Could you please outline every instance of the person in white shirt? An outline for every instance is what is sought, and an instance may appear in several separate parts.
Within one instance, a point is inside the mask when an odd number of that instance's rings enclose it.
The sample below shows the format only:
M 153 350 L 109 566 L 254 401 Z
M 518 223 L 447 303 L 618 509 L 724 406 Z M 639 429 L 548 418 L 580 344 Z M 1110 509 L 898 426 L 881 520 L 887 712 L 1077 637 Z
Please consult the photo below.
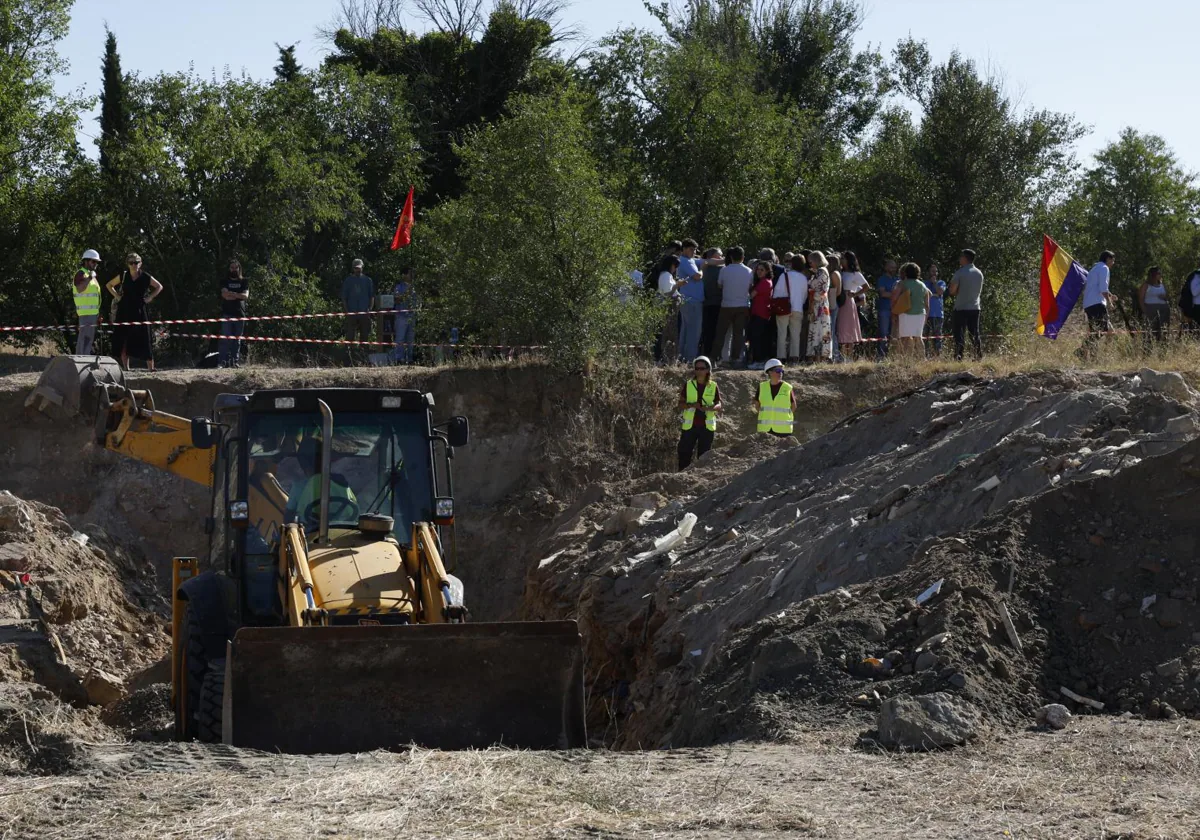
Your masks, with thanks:
M 845 297 L 839 309 L 835 332 L 837 341 L 841 346 L 842 360 L 850 360 L 854 358 L 855 346 L 863 341 L 859 312 L 859 307 L 865 303 L 865 291 L 869 285 L 860 270 L 856 253 L 847 250 L 841 256 L 841 267 L 842 287 Z
M 789 267 L 774 285 L 772 299 L 788 299 L 790 303 L 790 314 L 776 314 L 777 342 L 776 356 L 790 363 L 798 363 L 800 356 L 801 333 L 804 321 L 804 308 L 808 295 L 808 278 L 805 273 L 806 263 L 802 256 L 793 256 L 788 263 Z
M 657 276 L 657 288 L 659 299 L 667 306 L 663 326 L 656 339 L 655 350 L 656 361 L 665 364 L 675 361 L 678 352 L 679 340 L 679 323 L 678 288 L 688 281 L 677 277 L 680 261 L 679 256 L 669 255 L 662 259 L 656 268 Z
M 1080 350 L 1080 355 L 1086 357 L 1092 353 L 1101 334 L 1111 334 L 1111 326 L 1108 315 L 1108 306 L 1113 298 L 1109 290 L 1111 269 L 1115 263 L 1115 253 L 1105 250 L 1100 256 L 1099 260 L 1088 273 L 1084 287 L 1083 302 L 1084 310 L 1088 320 L 1088 333 Z

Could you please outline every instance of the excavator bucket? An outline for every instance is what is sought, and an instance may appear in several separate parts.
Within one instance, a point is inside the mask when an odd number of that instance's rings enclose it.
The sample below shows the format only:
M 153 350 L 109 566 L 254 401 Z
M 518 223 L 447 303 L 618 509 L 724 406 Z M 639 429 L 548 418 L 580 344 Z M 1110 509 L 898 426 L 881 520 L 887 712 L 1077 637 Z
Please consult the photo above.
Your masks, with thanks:
M 574 621 L 283 628 L 241 628 L 229 646 L 222 740 L 235 746 L 300 754 L 359 752 L 416 745 L 441 749 L 484 748 L 495 745 L 534 749 L 560 749 L 586 746 L 582 648 L 578 628 Z
M 34 407 L 48 414 L 66 417 L 73 417 L 82 413 L 86 416 L 95 413 L 99 392 L 109 385 L 124 387 L 125 379 L 119 363 L 113 358 L 101 356 L 58 356 L 51 359 L 25 403 L 26 407 Z

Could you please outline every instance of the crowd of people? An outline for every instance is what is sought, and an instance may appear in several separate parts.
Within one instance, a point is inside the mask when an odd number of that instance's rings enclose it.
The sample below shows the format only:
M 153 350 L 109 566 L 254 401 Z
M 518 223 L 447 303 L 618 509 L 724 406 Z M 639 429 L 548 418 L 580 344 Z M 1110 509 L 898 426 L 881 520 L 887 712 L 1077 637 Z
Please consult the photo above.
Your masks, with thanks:
M 666 316 L 655 345 L 656 360 L 688 362 L 703 354 L 726 365 L 762 370 L 772 355 L 790 364 L 886 357 L 893 353 L 941 355 L 946 324 L 946 297 L 952 298 L 952 327 L 955 359 L 965 356 L 968 335 L 974 357 L 983 358 L 978 322 L 984 279 L 972 250 L 962 251 L 958 267 L 949 283 L 942 280 L 936 263 L 923 270 L 915 263 L 900 265 L 890 258 L 873 284 L 866 277 L 854 252 L 797 250 L 778 258 L 773 248 L 765 248 L 749 261 L 742 247 L 708 248 L 701 253 L 695 240 L 674 241 L 649 272 L 634 272 L 634 279 L 666 305 Z
M 674 241 L 649 272 L 632 272 L 632 280 L 664 304 L 665 318 L 655 343 L 655 359 L 661 363 L 691 361 L 702 354 L 729 366 L 762 369 L 771 355 L 792 363 L 835 362 L 900 355 L 917 358 L 941 356 L 948 331 L 955 359 L 961 360 L 969 349 L 975 358 L 982 358 L 981 315 L 984 279 L 973 250 L 964 249 L 948 283 L 935 262 L 925 266 L 887 259 L 874 283 L 867 279 L 854 252 L 797 250 L 778 259 L 774 249 L 764 248 L 750 261 L 742 248 L 709 248 L 700 253 L 696 241 Z M 1152 266 L 1137 292 L 1137 312 L 1147 347 L 1167 339 L 1174 309 L 1180 310 L 1179 332 L 1200 333 L 1200 268 L 1184 279 L 1174 306 L 1160 267 Z M 1081 300 L 1089 331 L 1078 354 L 1086 358 L 1093 354 L 1102 338 L 1115 336 L 1110 315 L 1115 299 L 1109 290 L 1110 273 L 1117 256 L 1106 250 L 1088 273 Z
M 778 258 L 775 249 L 764 248 L 750 261 L 742 247 L 700 249 L 693 239 L 674 242 L 648 273 L 634 272 L 633 279 L 666 305 L 666 316 L 654 347 L 657 361 L 687 363 L 702 355 L 732 366 L 763 370 L 770 356 L 792 363 L 836 362 L 868 357 L 885 358 L 894 352 L 913 355 L 942 354 L 946 298 L 952 297 L 951 322 L 955 358 L 962 359 L 969 335 L 972 354 L 981 359 L 980 310 L 984 278 L 972 250 L 964 250 L 949 284 L 941 279 L 938 265 L 930 264 L 924 271 L 916 264 L 885 260 L 882 273 L 872 284 L 864 274 L 855 253 L 800 249 Z
M 769 247 L 750 260 L 742 247 L 700 249 L 691 239 L 673 242 L 648 273 L 632 272 L 632 280 L 662 304 L 665 314 L 653 351 L 660 363 L 708 358 L 728 366 L 764 370 L 773 357 L 790 364 L 846 361 L 895 355 L 916 358 L 941 356 L 948 326 L 955 359 L 962 360 L 968 349 L 976 359 L 982 358 L 981 311 L 985 279 L 973 250 L 964 249 L 948 283 L 935 262 L 925 266 L 888 259 L 873 282 L 866 277 L 855 253 L 800 249 L 780 257 Z M 379 342 L 393 345 L 384 362 L 412 365 L 419 300 L 411 267 L 386 293 L 379 293 L 362 260 L 355 259 L 340 291 L 347 343 L 370 342 L 377 326 Z M 163 284 L 146 270 L 138 253 L 129 253 L 124 268 L 102 287 L 110 294 L 111 354 L 127 368 L 134 359 L 154 370 L 154 338 L 148 306 L 163 292 Z M 1168 338 L 1174 307 L 1180 310 L 1179 330 L 1200 331 L 1200 268 L 1182 282 L 1175 307 L 1160 268 L 1153 265 L 1136 294 L 1147 346 Z M 224 367 L 240 367 L 251 288 L 236 257 L 219 283 L 220 341 L 212 363 Z M 1087 275 L 1081 297 L 1089 331 L 1079 354 L 1085 358 L 1094 353 L 1103 335 L 1112 337 L 1110 277 L 1117 255 L 1105 250 Z M 102 288 L 98 279 L 100 254 L 88 249 L 72 282 L 78 321 L 77 355 L 92 355 L 102 311 Z M 449 353 L 457 349 L 458 329 L 449 332 Z

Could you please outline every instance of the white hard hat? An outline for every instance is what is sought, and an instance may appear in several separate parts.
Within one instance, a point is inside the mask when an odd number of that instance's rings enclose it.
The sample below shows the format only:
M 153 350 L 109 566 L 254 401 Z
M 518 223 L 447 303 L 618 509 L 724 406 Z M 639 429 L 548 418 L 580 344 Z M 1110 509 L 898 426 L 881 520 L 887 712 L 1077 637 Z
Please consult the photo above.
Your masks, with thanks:
M 82 254 L 81 260 L 93 260 L 98 262 L 101 261 L 100 256 L 97 251 L 92 249 L 88 249 Z
M 783 362 L 776 358 L 769 359 L 764 366 L 764 371 L 769 372 L 775 368 L 784 368 Z
M 711 372 L 713 366 L 711 361 L 709 357 L 701 355 L 696 357 L 693 362 L 693 366 L 695 362 L 703 362 L 708 368 Z

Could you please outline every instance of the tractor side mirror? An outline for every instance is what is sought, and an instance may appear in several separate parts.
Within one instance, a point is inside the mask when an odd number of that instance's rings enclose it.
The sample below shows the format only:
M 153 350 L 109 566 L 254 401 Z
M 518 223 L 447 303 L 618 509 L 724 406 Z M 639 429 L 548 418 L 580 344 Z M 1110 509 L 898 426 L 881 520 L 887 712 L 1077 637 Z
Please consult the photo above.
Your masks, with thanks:
M 216 442 L 217 432 L 209 418 L 203 417 L 198 417 L 192 419 L 191 426 L 192 446 L 197 449 L 207 450 L 212 448 Z
M 469 423 L 467 418 L 462 416 L 457 416 L 450 419 L 447 428 L 447 439 L 449 446 L 456 448 L 466 446 L 469 441 Z

